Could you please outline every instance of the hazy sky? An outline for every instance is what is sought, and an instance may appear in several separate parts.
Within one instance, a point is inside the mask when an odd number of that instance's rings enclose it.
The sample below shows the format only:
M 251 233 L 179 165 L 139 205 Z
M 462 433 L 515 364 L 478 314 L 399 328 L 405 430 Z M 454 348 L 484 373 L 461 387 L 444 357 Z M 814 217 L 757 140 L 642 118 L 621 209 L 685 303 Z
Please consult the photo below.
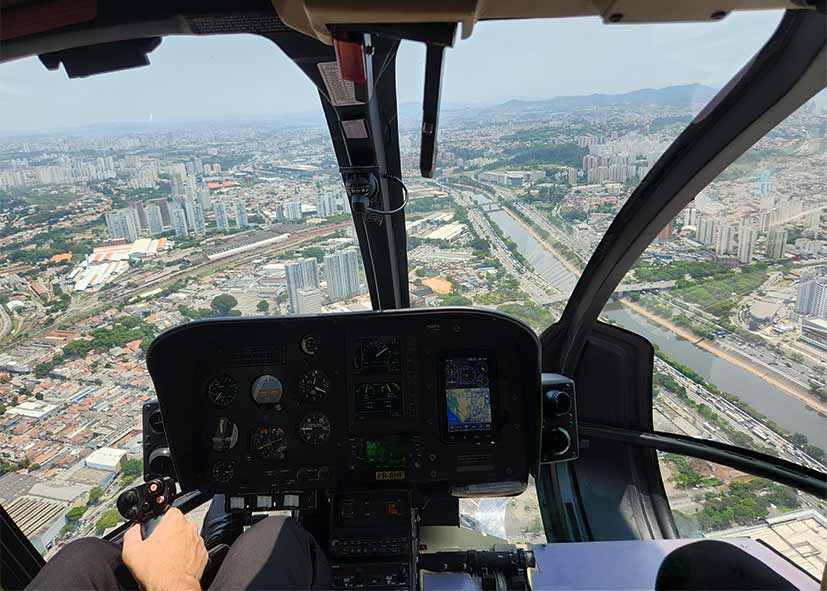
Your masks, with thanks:
M 682 25 L 603 25 L 597 17 L 547 21 L 513 21 L 479 24 L 469 40 L 460 40 L 447 53 L 442 100 L 454 103 L 497 102 L 515 97 L 547 97 L 563 95 L 624 92 L 641 88 L 693 83 L 720 86 L 742 67 L 772 33 L 781 17 L 781 12 L 737 13 L 718 23 Z M 70 81 L 63 71 L 49 73 L 35 57 L 0 65 L 0 131 L 61 127 L 113 121 L 156 121 L 205 120 L 267 114 L 320 112 L 317 94 L 309 81 L 278 48 L 265 39 L 251 36 L 219 36 L 211 37 L 167 37 L 151 55 L 149 67 Z M 399 101 L 421 101 L 424 46 L 408 43 L 400 49 L 397 68 Z

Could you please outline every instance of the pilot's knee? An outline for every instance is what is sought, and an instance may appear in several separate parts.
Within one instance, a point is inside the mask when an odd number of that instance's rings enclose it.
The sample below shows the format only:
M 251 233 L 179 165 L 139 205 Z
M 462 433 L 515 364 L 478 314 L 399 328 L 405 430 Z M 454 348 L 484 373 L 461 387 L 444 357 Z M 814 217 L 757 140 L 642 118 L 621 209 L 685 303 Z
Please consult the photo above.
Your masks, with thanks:
M 296 521 L 291 516 L 277 515 L 270 515 L 256 524 L 256 527 L 261 526 L 261 528 L 279 532 L 295 531 L 301 529 Z
M 120 546 L 108 541 L 92 537 L 86 537 L 71 542 L 61 549 L 52 560 L 70 561 L 74 563 L 82 562 L 86 563 L 90 561 L 110 563 L 113 560 L 120 559 L 121 551 Z
M 302 542 L 310 535 L 296 520 L 289 516 L 277 515 L 271 515 L 258 522 L 244 534 L 248 537 L 278 541 L 280 544 Z

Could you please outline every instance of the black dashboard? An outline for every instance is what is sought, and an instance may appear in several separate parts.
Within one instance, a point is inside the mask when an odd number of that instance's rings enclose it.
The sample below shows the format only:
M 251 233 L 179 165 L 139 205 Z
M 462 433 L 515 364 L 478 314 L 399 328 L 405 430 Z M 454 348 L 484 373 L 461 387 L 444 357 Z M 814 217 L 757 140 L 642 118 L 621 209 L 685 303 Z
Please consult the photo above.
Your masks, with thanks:
M 513 493 L 521 491 L 538 460 L 541 405 L 539 342 L 530 328 L 506 315 L 486 310 L 437 309 L 197 321 L 168 330 L 157 338 L 148 351 L 147 364 L 156 389 L 175 472 L 183 490 L 208 490 L 237 494 L 264 509 L 273 509 L 273 492 L 294 491 L 296 507 L 307 490 L 419 489 L 467 496 L 490 493 L 493 484 Z

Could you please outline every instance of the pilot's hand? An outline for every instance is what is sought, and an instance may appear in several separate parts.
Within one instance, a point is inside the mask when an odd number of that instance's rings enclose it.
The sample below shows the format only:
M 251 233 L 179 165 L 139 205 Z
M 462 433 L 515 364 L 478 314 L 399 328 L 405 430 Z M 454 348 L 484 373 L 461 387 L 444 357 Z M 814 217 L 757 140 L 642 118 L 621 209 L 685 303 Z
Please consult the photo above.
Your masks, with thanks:
M 159 524 L 146 540 L 142 540 L 140 526 L 136 525 L 129 529 L 124 536 L 122 556 L 124 562 L 142 588 L 148 591 L 183 591 L 200 590 L 200 580 L 208 559 L 206 548 L 195 524 L 189 522 L 178 508 L 170 508 L 163 516 Z

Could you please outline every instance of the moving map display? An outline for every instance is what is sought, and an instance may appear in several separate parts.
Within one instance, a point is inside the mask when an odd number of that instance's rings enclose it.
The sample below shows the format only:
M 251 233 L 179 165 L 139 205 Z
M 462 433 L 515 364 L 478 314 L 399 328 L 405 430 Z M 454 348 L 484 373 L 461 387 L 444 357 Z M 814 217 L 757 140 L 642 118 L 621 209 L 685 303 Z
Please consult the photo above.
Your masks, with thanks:
M 460 433 L 483 432 L 492 431 L 491 387 L 490 389 L 489 361 L 486 356 L 475 356 L 473 357 L 453 357 L 445 359 L 445 396 L 447 427 L 449 433 Z

